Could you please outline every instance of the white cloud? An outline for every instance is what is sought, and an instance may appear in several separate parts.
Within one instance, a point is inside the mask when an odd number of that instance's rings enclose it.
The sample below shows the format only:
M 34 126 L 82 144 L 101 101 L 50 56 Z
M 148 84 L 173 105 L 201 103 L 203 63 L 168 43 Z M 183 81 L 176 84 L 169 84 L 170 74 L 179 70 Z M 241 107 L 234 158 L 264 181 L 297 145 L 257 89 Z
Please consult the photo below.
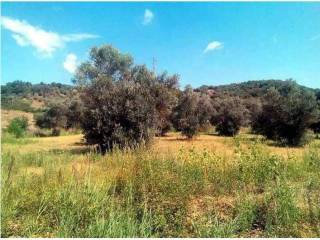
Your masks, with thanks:
M 8 17 L 3 16 L 1 19 L 1 25 L 6 29 L 12 32 L 12 36 L 16 41 L 18 45 L 23 47 L 27 46 L 31 46 L 35 48 L 42 56 L 50 56 L 58 49 L 63 48 L 66 42 L 73 42 L 98 37 L 98 36 L 90 34 L 83 33 L 79 34 L 73 34 L 61 35 L 57 33 L 49 31 L 46 31 L 39 27 L 32 25 L 25 21 L 22 21 Z
M 28 44 L 28 42 L 21 36 L 17 34 L 12 34 L 12 36 L 16 41 L 18 45 L 23 46 L 27 46 Z
M 222 49 L 223 47 L 223 43 L 222 43 L 218 41 L 213 41 L 209 43 L 204 51 L 204 53 L 215 50 Z
M 144 13 L 144 18 L 142 23 L 143 25 L 147 25 L 151 23 L 154 17 L 154 15 L 152 11 L 148 9 L 146 9 Z
M 74 74 L 76 70 L 78 64 L 77 61 L 77 56 L 75 54 L 71 53 L 67 55 L 65 61 L 63 62 L 63 66 L 69 73 Z

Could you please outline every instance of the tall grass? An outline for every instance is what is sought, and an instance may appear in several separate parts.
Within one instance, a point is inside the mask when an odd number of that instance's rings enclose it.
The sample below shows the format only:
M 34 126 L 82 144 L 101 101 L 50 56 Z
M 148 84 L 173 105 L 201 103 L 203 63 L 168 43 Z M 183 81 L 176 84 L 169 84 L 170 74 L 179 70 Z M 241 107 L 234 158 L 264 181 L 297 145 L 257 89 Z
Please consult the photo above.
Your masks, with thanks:
M 111 153 L 101 156 L 93 152 L 79 155 L 67 151 L 55 152 L 39 152 L 24 154 L 3 149 L 2 157 L 1 236 L 40 237 L 226 237 L 243 236 L 312 237 L 319 236 L 320 212 L 320 186 L 320 153 L 318 144 L 310 145 L 301 159 L 285 159 L 267 151 L 263 144 L 258 141 L 244 145 L 241 139 L 235 138 L 236 153 L 232 159 L 206 150 L 201 151 L 194 149 L 181 149 L 177 155 L 159 154 L 144 148 L 133 150 L 127 149 L 123 151 L 115 150 Z

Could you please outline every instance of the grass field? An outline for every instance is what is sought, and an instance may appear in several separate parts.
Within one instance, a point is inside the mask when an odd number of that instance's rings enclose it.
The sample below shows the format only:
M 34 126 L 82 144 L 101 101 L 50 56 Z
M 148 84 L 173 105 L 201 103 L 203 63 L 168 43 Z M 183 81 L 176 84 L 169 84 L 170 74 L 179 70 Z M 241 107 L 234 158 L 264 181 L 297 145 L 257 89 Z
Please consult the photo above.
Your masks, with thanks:
M 9 122 L 13 119 L 17 117 L 21 117 L 23 116 L 27 118 L 29 123 L 29 128 L 30 130 L 35 128 L 34 119 L 33 114 L 32 113 L 24 112 L 25 111 L 9 110 L 1 109 L 1 126 L 2 128 L 6 128 L 9 124 Z
M 178 133 L 170 133 L 167 137 L 157 138 L 149 148 L 117 150 L 102 156 L 83 144 L 81 135 L 40 138 L 31 138 L 15 139 L 7 135 L 2 136 L 1 233 L 2 237 L 157 237 L 250 237 L 257 236 L 274 237 L 320 237 L 320 141 L 316 140 L 303 148 L 286 148 L 278 147 L 253 135 L 242 133 L 234 138 L 229 138 L 203 134 L 191 141 L 183 140 Z

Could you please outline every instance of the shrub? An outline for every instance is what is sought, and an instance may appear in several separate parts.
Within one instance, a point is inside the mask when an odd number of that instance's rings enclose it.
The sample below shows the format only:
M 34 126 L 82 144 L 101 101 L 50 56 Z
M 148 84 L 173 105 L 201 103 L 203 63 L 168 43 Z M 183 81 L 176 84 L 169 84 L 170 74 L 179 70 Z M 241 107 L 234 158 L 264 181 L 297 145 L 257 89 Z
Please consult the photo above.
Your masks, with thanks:
M 22 137 L 25 133 L 27 129 L 28 125 L 28 119 L 24 116 L 20 117 L 17 117 L 11 120 L 8 126 L 7 131 L 12 134 L 17 138 L 18 138 Z
M 253 131 L 263 135 L 270 139 L 275 140 L 283 144 L 296 146 L 305 144 L 305 136 L 307 128 L 314 122 L 317 115 L 317 103 L 314 94 L 306 90 L 302 90 L 293 84 L 286 89 L 281 95 L 279 91 L 271 88 L 265 97 L 261 112 L 258 114 L 253 122 L 252 127 Z

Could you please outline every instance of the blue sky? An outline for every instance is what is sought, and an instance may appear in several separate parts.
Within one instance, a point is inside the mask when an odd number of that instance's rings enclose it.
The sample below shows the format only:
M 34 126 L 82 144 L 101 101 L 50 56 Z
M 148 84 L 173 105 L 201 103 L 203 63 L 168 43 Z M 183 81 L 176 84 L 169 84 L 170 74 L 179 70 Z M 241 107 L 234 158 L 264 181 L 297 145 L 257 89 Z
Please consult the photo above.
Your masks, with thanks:
M 320 3 L 233 3 L 229 2 L 219 3 L 167 3 L 163 2 L 117 3 L 66 3 L 2 3 L 1 36 L 2 44 L 1 55 L 2 73 L 1 84 L 18 79 L 33 82 L 60 82 L 70 84 L 76 65 L 88 59 L 89 48 L 103 44 L 111 44 L 124 53 L 130 53 L 138 64 L 145 64 L 152 68 L 152 58 L 156 58 L 156 72 L 167 70 L 170 74 L 177 73 L 181 76 L 180 83 L 181 87 L 190 84 L 195 87 L 202 85 L 217 85 L 250 80 L 294 78 L 298 83 L 311 87 L 320 87 Z

